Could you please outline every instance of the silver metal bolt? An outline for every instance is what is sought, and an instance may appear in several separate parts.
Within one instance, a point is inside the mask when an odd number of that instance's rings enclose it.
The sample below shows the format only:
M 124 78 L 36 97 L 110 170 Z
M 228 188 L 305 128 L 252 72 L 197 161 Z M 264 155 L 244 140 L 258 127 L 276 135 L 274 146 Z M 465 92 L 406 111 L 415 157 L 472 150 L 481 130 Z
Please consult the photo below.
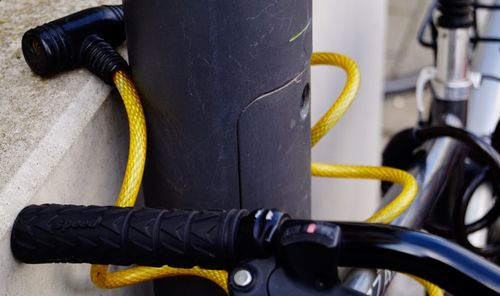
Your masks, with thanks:
M 237 271 L 236 271 L 233 276 L 233 282 L 239 287 L 246 287 L 252 283 L 253 279 L 252 273 L 249 270 L 245 269 L 241 269 Z

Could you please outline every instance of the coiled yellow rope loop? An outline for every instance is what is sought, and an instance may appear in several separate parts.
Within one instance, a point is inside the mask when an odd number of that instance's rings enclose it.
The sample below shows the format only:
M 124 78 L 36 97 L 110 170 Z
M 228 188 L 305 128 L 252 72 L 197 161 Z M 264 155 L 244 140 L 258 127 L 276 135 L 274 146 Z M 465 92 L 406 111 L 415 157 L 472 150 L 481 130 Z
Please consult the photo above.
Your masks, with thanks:
M 373 223 L 389 223 L 399 216 L 409 207 L 416 197 L 418 189 L 418 185 L 414 177 L 410 174 L 404 171 L 398 169 L 383 167 L 351 166 L 343 165 L 335 165 L 320 163 L 312 163 L 311 171 L 313 176 L 339 178 L 376 179 L 396 183 L 403 186 L 401 193 L 393 201 L 370 217 L 367 221 Z M 330 109 L 313 127 L 311 133 L 311 139 L 313 148 L 319 141 L 342 117 L 351 105 L 357 94 L 360 84 L 360 74 L 356 63 L 348 57 L 334 53 L 313 53 L 311 61 L 311 65 L 329 65 L 342 68 L 347 74 L 346 84 L 341 94 Z M 438 286 L 417 277 L 411 276 L 416 280 L 423 285 L 431 296 L 442 296 L 443 292 Z
M 404 171 L 396 169 L 383 167 L 351 166 L 324 164 L 322 163 L 312 163 L 312 175 L 320 177 L 374 179 L 388 181 L 402 185 L 403 189 L 399 196 L 388 205 L 373 215 L 368 221 L 379 223 L 389 223 L 405 211 L 411 205 L 417 194 L 418 186 L 413 176 Z M 340 54 L 319 52 L 321 53 L 313 53 L 311 60 L 311 65 L 328 65 L 342 68 L 346 73 L 347 77 L 345 86 L 341 94 L 336 101 L 328 111 L 313 127 L 311 133 L 311 139 L 313 148 L 325 134 L 329 132 L 334 125 L 340 120 L 347 111 L 353 102 L 359 89 L 360 83 L 360 74 L 356 63 L 351 59 Z
M 120 207 L 134 207 L 139 192 L 145 165 L 146 155 L 146 125 L 145 118 L 141 103 L 137 92 L 131 80 L 125 72 L 119 70 L 114 74 L 113 79 L 116 86 L 123 100 L 128 117 L 130 138 L 129 153 L 125 175 L 116 205 Z M 159 278 L 179 276 L 197 276 L 213 281 L 227 292 L 227 271 L 205 270 L 197 267 L 189 269 L 172 268 L 168 266 L 164 266 L 159 268 L 149 267 L 139 267 L 131 268 L 115 272 L 108 272 L 108 266 L 104 265 L 93 265 L 91 268 L 91 278 L 94 284 L 100 288 L 111 289 L 135 284 Z
M 417 192 L 417 184 L 415 179 L 409 174 L 403 171 L 396 169 L 384 167 L 354 166 L 325 164 L 321 163 L 315 163 L 312 167 L 312 175 L 319 177 L 346 178 L 363 179 L 372 179 L 385 181 L 404 185 L 402 191 L 398 197 L 394 199 L 391 203 L 377 212 L 366 221 L 376 223 L 389 223 L 403 213 L 408 207 L 414 199 Z
M 125 175 L 119 197 L 116 203 L 117 206 L 126 207 L 133 207 L 139 191 L 145 164 L 146 150 L 146 127 L 144 115 L 138 94 L 132 82 L 124 71 L 117 71 L 113 78 L 117 88 L 122 96 L 128 116 L 130 135 L 129 157 Z M 368 222 L 388 223 L 405 211 L 415 198 L 417 191 L 417 183 L 411 175 L 403 171 L 391 168 L 333 165 L 318 163 L 312 163 L 312 172 L 313 176 L 347 178 L 365 178 L 382 180 L 397 183 L 403 185 L 403 190 L 397 198 L 370 218 Z M 196 276 L 211 280 L 227 292 L 228 275 L 226 271 L 207 270 L 196 267 L 191 269 L 183 269 L 164 266 L 159 268 L 149 267 L 137 267 L 110 273 L 107 266 L 101 265 L 93 265 L 91 269 L 91 278 L 95 285 L 101 288 L 117 288 L 159 278 L 179 276 Z M 339 54 L 329 53 L 314 53 L 311 60 L 311 65 L 331 65 L 339 67 L 345 70 L 347 74 L 347 82 L 341 95 L 330 109 L 312 129 L 312 147 L 316 144 L 341 118 L 352 103 L 358 91 L 360 82 L 360 75 L 356 63 L 349 58 Z M 432 296 L 442 295 L 441 289 L 427 282 L 423 281 Z
M 129 134 L 130 139 L 129 146 L 129 157 L 127 163 L 125 174 L 122 185 L 116 205 L 122 207 L 134 207 L 142 181 L 146 158 L 147 138 L 145 117 L 139 96 L 132 82 L 124 71 L 118 70 L 113 77 L 114 82 L 122 98 L 127 114 L 129 126 Z
M 311 143 L 313 148 L 321 139 L 343 116 L 353 102 L 359 89 L 360 83 L 360 73 L 356 63 L 351 59 L 341 54 L 321 52 L 315 52 L 311 58 L 311 65 L 322 65 L 335 66 L 343 69 L 346 73 L 347 77 L 345 85 L 340 95 L 335 102 L 327 112 L 313 127 L 311 131 Z

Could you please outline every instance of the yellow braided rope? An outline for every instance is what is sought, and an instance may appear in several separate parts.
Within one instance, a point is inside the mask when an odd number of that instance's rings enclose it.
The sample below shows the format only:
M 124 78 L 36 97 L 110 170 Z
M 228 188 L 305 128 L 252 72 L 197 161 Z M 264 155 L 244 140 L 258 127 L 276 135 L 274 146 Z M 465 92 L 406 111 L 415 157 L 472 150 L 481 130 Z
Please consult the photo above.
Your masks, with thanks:
M 444 294 L 443 290 L 436 285 L 432 283 L 418 277 L 411 275 L 407 275 L 422 285 L 426 290 L 429 295 L 430 296 L 444 296 Z
M 341 178 L 374 179 L 391 182 L 402 185 L 403 188 L 401 192 L 393 201 L 370 217 L 366 222 L 377 223 L 389 223 L 399 216 L 409 207 L 416 197 L 418 189 L 418 184 L 412 175 L 404 171 L 398 169 L 383 167 L 353 166 L 345 165 L 336 165 L 320 163 L 312 163 L 311 171 L 313 176 L 324 177 Z M 322 53 L 313 53 L 311 61 L 311 65 L 327 65 L 339 67 L 345 71 L 347 76 L 346 83 L 342 92 L 336 101 L 328 111 L 313 127 L 311 133 L 311 141 L 313 148 L 322 137 L 340 120 L 347 111 L 356 97 L 360 84 L 360 74 L 356 63 L 351 59 L 345 56 L 334 53 Z M 421 283 L 427 290 L 430 296 L 442 296 L 443 292 L 439 287 L 431 283 L 416 277 L 412 277 Z
M 311 65 L 325 65 L 338 67 L 344 70 L 347 76 L 346 82 L 343 90 L 335 102 L 322 118 L 314 125 L 311 131 L 311 142 L 313 148 L 330 129 L 342 118 L 353 102 L 359 89 L 360 83 L 360 73 L 357 64 L 351 59 L 343 55 L 334 53 L 316 52 L 311 56 Z
M 144 115 L 137 92 L 132 82 L 124 72 L 118 70 L 113 78 L 116 85 L 123 99 L 127 112 L 129 122 L 130 136 L 129 158 L 125 175 L 120 194 L 116 206 L 129 207 L 134 206 L 140 186 L 144 169 L 146 150 L 146 128 Z M 382 180 L 397 183 L 403 185 L 403 190 L 397 198 L 370 218 L 368 222 L 388 223 L 405 211 L 414 199 L 417 192 L 416 182 L 412 176 L 402 170 L 380 167 L 346 166 L 312 163 L 312 172 L 313 176 L 347 178 L 365 178 Z M 227 282 L 228 276 L 226 271 L 205 270 L 197 267 L 190 269 L 173 268 L 166 266 L 158 268 L 148 267 L 137 267 L 111 273 L 108 272 L 108 266 L 98 265 L 93 265 L 91 271 L 91 277 L 96 286 L 103 288 L 117 288 L 160 278 L 178 276 L 198 276 L 212 281 L 228 292 Z M 360 86 L 360 75 L 356 63 L 344 55 L 329 53 L 314 53 L 311 60 L 311 65 L 331 65 L 340 67 L 346 71 L 347 77 L 347 83 L 336 102 L 312 129 L 312 147 L 341 119 L 352 103 Z M 436 286 L 417 278 L 424 285 L 432 296 L 442 295 L 442 291 Z
M 397 169 L 385 167 L 356 166 L 340 165 L 335 165 L 319 163 L 313 163 L 312 168 L 312 175 L 319 177 L 344 178 L 365 179 L 372 179 L 385 181 L 400 184 L 403 186 L 401 193 L 388 205 L 377 212 L 367 220 L 367 222 L 378 223 L 389 223 L 400 215 L 410 206 L 416 195 L 418 186 L 414 177 L 407 172 Z
M 146 124 L 144 114 L 138 94 L 132 82 L 125 72 L 119 70 L 112 76 L 116 86 L 123 100 L 126 110 L 128 118 L 130 134 L 129 155 L 125 174 L 118 200 L 117 199 L 116 206 L 123 207 L 134 207 L 140 188 L 145 165 L 147 140 L 146 135 Z M 173 267 L 165 266 L 159 268 L 149 267 L 139 267 L 131 268 L 115 272 L 108 272 L 108 266 L 104 265 L 93 265 L 91 268 L 91 278 L 96 287 L 109 289 L 122 287 L 160 278 L 179 276 L 198 276 L 212 281 L 218 285 L 227 292 L 227 278 L 228 276 L 226 271 L 207 270 L 196 267 L 189 269 L 171 268 Z
M 97 269 L 92 269 L 92 280 L 97 287 L 107 289 L 114 289 L 141 283 L 144 282 L 164 278 L 182 276 L 194 276 L 207 279 L 213 282 L 223 289 L 228 293 L 228 289 L 227 285 L 228 279 L 228 275 L 226 271 L 212 270 L 207 270 L 196 267 L 188 269 L 174 268 L 167 266 L 157 268 L 153 267 L 135 267 L 111 273 L 107 271 L 107 266 L 96 265 Z

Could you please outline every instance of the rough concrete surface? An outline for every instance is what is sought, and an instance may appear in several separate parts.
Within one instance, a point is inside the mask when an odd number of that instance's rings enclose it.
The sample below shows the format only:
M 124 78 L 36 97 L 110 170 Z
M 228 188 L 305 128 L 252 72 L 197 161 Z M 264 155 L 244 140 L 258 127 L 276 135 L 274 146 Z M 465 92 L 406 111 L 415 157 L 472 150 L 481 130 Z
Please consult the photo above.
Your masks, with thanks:
M 84 204 L 107 205 L 112 204 L 118 194 L 121 180 L 126 165 L 128 136 L 125 112 L 117 95 L 108 97 L 62 158 L 33 196 L 29 203 L 40 204 L 51 202 L 66 204 Z M 144 295 L 151 288 L 150 284 L 110 291 L 97 289 L 89 281 L 89 265 L 26 265 L 15 261 L 10 253 L 9 242 L 10 236 L 6 235 L 0 241 L 0 295 L 134 295 Z M 21 209 L 14 205 L 11 210 L 16 213 Z M 13 221 L 7 220 L 7 224 L 11 225 Z
M 21 51 L 21 39 L 23 32 L 32 27 L 82 9 L 103 4 L 117 4 L 121 1 L 6 0 L 0 0 L 0 221 L 0 295 L 118 295 L 143 294 L 145 287 L 107 291 L 94 288 L 90 282 L 88 267 L 81 265 L 26 265 L 18 263 L 12 258 L 9 245 L 11 226 L 17 213 L 28 204 L 49 202 L 83 204 L 111 204 L 117 195 L 127 155 L 126 119 L 118 97 L 109 96 L 111 89 L 85 70 L 77 70 L 49 79 L 43 79 L 33 75 L 25 63 Z

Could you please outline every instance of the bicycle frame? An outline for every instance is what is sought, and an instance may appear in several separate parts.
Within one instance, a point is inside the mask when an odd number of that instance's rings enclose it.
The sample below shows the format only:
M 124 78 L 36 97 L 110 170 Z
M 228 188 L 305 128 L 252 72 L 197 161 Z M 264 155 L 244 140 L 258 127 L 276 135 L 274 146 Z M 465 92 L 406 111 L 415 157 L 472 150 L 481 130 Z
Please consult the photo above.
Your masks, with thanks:
M 425 148 L 427 155 L 408 171 L 416 177 L 419 184 L 419 192 L 415 201 L 409 209 L 391 224 L 416 229 L 421 229 L 429 213 L 436 203 L 437 199 L 449 180 L 450 174 L 456 167 L 464 148 L 454 140 L 447 138 L 442 138 L 429 143 Z M 498 83 L 491 83 L 482 87 L 473 93 L 468 104 L 467 118 L 463 118 L 468 129 L 480 136 L 491 135 L 500 117 L 500 88 Z M 391 272 L 362 269 L 351 269 L 344 278 L 347 286 L 371 295 L 383 295 L 395 275 Z M 486 73 L 499 74 L 500 64 L 498 49 L 494 44 L 480 44 L 473 55 L 475 70 Z M 500 34 L 500 13 L 491 13 L 485 34 L 489 36 Z M 400 189 L 393 185 L 383 198 L 383 204 L 390 202 Z M 454 113 L 448 108 L 434 110 L 433 118 L 442 118 Z M 430 124 L 435 125 L 441 123 L 435 121 Z M 437 59 L 443 58 L 438 52 Z M 446 63 L 443 67 L 448 67 L 450 63 Z M 462 57 L 467 60 L 467 54 Z

